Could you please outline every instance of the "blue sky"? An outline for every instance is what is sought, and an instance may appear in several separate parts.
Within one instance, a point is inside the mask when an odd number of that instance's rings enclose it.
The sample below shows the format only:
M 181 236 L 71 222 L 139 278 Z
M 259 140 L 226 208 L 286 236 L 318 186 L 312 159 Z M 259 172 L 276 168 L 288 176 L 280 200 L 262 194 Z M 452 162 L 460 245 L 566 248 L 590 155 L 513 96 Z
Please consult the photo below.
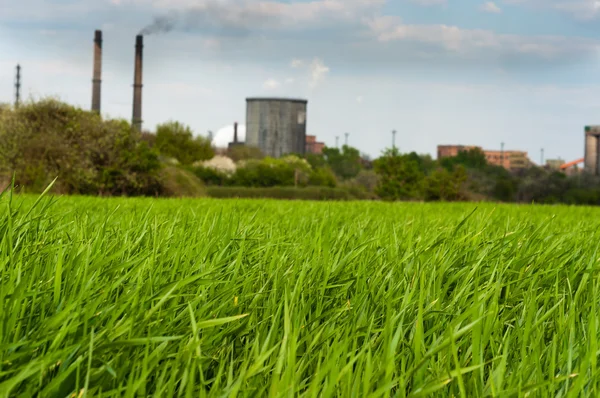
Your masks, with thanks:
M 503 141 L 506 149 L 527 150 L 534 161 L 539 161 L 542 146 L 547 158 L 575 159 L 583 156 L 583 127 L 587 124 L 600 124 L 600 23 L 600 0 L 499 0 L 495 1 L 435 0 L 77 0 L 0 0 L 0 102 L 12 102 L 15 64 L 22 63 L 24 96 L 35 98 L 53 96 L 89 109 L 91 99 L 92 45 L 94 29 L 103 29 L 104 43 L 102 109 L 105 116 L 131 118 L 134 36 L 158 16 L 167 16 L 173 24 L 173 30 L 145 37 L 143 110 L 144 128 L 153 129 L 157 124 L 172 119 L 188 124 L 200 135 L 245 119 L 245 98 L 251 96 L 286 96 L 308 98 L 307 129 L 331 146 L 348 131 L 350 144 L 375 157 L 391 144 L 391 130 L 397 130 L 396 144 L 404 151 L 435 154 L 437 144 L 480 145 L 487 149 L 498 149 Z

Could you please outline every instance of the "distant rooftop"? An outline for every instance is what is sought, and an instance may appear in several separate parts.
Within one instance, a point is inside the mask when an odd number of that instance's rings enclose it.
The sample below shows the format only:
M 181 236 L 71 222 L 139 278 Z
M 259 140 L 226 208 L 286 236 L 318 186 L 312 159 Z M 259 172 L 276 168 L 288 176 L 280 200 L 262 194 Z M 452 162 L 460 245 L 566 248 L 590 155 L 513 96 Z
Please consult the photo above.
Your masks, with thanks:
M 245 99 L 247 102 L 254 101 L 271 101 L 292 102 L 298 102 L 307 104 L 305 103 L 309 102 L 305 99 L 292 98 L 274 97 L 250 97 Z

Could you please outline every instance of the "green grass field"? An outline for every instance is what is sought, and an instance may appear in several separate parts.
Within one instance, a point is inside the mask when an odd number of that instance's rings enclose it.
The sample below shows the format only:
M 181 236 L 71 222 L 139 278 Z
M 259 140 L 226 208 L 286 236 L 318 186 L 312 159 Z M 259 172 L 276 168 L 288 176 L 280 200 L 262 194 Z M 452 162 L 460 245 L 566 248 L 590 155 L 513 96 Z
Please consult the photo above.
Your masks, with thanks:
M 29 397 L 138 396 L 171 397 L 234 396 L 380 397 L 433 396 L 599 396 L 599 275 L 600 209 L 506 205 L 346 203 L 262 201 L 58 198 L 10 197 L 0 198 L 0 395 Z

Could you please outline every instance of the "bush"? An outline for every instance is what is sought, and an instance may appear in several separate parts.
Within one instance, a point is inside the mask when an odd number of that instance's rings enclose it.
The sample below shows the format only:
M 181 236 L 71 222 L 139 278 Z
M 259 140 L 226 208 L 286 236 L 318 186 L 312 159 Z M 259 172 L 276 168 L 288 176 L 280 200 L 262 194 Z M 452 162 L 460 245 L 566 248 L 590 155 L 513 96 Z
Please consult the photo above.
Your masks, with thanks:
M 385 151 L 383 156 L 374 161 L 374 169 L 380 177 L 378 185 L 376 189 L 376 194 L 383 199 L 388 200 L 407 200 L 422 199 L 422 186 L 425 176 L 420 169 L 418 162 L 413 159 L 408 155 L 401 155 L 396 148 Z
M 214 185 L 216 186 L 227 185 L 229 180 L 229 176 L 225 173 L 216 169 L 211 167 L 199 166 L 194 166 L 189 169 L 193 174 L 207 185 Z
M 265 157 L 259 148 L 243 145 L 238 145 L 227 149 L 227 153 L 228 157 L 232 159 L 233 161 L 237 162 L 245 160 L 256 159 L 260 160 Z
M 205 196 L 205 190 L 201 180 L 197 178 L 194 174 L 187 170 L 178 167 L 170 166 L 166 166 L 161 170 L 160 175 L 161 181 L 163 185 L 163 192 L 164 196 L 175 197 L 198 197 Z
M 220 198 L 266 198 L 296 200 L 356 200 L 373 199 L 373 197 L 360 192 L 352 192 L 344 189 L 325 187 L 308 187 L 304 188 L 284 187 L 264 187 L 260 188 L 246 187 L 214 187 L 206 187 L 206 192 L 209 197 Z
M 293 156 L 287 156 L 282 158 L 273 158 L 267 157 L 261 160 L 249 160 L 241 163 L 232 176 L 230 181 L 230 185 L 250 187 L 298 186 L 304 186 L 308 185 L 311 168 L 306 160 Z
M 380 179 L 379 175 L 375 171 L 371 170 L 361 170 L 357 176 L 353 179 L 348 182 L 350 186 L 358 187 L 366 192 L 374 193 L 379 183 Z
M 58 179 L 53 192 L 72 194 L 130 195 L 155 195 L 161 193 L 161 185 L 158 176 L 160 165 L 157 152 L 151 149 L 146 142 L 142 142 L 140 136 L 125 120 L 104 120 L 96 113 L 82 110 L 52 99 L 45 99 L 40 101 L 22 104 L 18 109 L 3 110 L 0 114 L 0 170 L 4 176 L 16 173 L 16 183 L 30 192 L 40 192 L 58 175 Z
M 315 186 L 319 186 L 334 187 L 337 185 L 337 181 L 335 175 L 331 169 L 327 167 L 320 167 L 313 169 L 310 173 L 308 181 L 308 185 Z
M 197 161 L 208 160 L 214 156 L 214 151 L 209 140 L 203 137 L 194 137 L 191 128 L 178 122 L 171 121 L 166 123 L 158 125 L 156 133 L 155 142 L 156 147 L 163 155 L 176 158 L 182 165 L 190 165 Z
M 444 168 L 438 168 L 426 177 L 424 184 L 424 193 L 425 199 L 430 201 L 434 200 L 449 201 L 455 201 L 462 200 L 466 197 L 463 193 L 463 186 L 467 178 L 466 170 L 461 166 L 459 165 L 454 167 L 454 171 L 450 172 Z

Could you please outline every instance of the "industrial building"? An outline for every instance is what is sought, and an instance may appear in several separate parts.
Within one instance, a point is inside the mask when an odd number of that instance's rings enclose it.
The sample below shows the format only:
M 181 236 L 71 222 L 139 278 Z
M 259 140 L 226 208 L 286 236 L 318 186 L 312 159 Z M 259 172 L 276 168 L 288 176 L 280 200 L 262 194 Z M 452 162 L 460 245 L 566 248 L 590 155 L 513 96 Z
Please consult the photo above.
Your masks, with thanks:
M 500 166 L 510 170 L 523 169 L 531 166 L 531 161 L 529 160 L 527 152 L 522 151 L 510 150 L 483 150 L 484 153 L 489 164 Z
M 437 149 L 438 159 L 449 157 L 457 156 L 459 152 L 471 150 L 475 148 L 481 150 L 484 154 L 488 163 L 494 165 L 500 166 L 506 169 L 511 170 L 521 169 L 530 167 L 531 163 L 527 153 L 523 151 L 507 150 L 485 150 L 478 146 L 450 145 L 439 145 Z
M 142 79 L 143 51 L 143 35 L 137 35 L 136 37 L 134 65 L 134 81 L 132 122 L 132 126 L 137 130 L 141 132 L 142 128 L 142 86 L 143 88 Z
M 228 145 L 228 149 L 231 149 L 235 147 L 243 146 L 244 142 L 240 140 L 239 141 L 238 132 L 238 123 L 236 122 L 234 123 L 233 136 L 233 141 L 229 142 Z
M 477 146 L 452 145 L 437 145 L 437 158 L 440 159 L 446 157 L 453 157 L 457 156 L 459 152 L 463 151 L 467 151 L 476 148 L 481 150 L 481 148 Z
M 585 137 L 584 160 L 584 170 L 589 173 L 595 175 L 600 174 L 600 163 L 598 157 L 599 152 L 600 154 L 599 148 L 600 126 L 585 126 Z
M 324 142 L 321 142 L 317 141 L 317 139 L 315 135 L 306 135 L 306 153 L 317 154 L 322 154 L 325 147 L 325 146 Z
M 246 146 L 258 147 L 266 156 L 277 157 L 290 153 L 301 154 L 306 154 L 306 128 L 307 100 L 299 99 L 275 98 L 247 98 L 246 125 L 246 133 L 245 142 Z
M 94 55 L 93 68 L 92 91 L 92 101 L 91 110 L 99 114 L 101 111 L 101 85 L 102 63 L 102 31 L 96 29 L 94 37 Z
M 142 127 L 142 91 L 143 45 L 143 36 L 137 34 L 135 44 L 134 69 L 133 100 L 132 115 L 132 125 L 136 130 L 141 131 Z M 103 38 L 101 30 L 96 30 L 94 34 L 92 93 L 91 110 L 97 113 L 101 113 L 101 94 L 102 72 L 102 46 Z
M 553 170 L 561 170 L 561 167 L 566 163 L 565 160 L 561 159 L 548 159 L 547 158 L 545 167 L 548 169 Z

